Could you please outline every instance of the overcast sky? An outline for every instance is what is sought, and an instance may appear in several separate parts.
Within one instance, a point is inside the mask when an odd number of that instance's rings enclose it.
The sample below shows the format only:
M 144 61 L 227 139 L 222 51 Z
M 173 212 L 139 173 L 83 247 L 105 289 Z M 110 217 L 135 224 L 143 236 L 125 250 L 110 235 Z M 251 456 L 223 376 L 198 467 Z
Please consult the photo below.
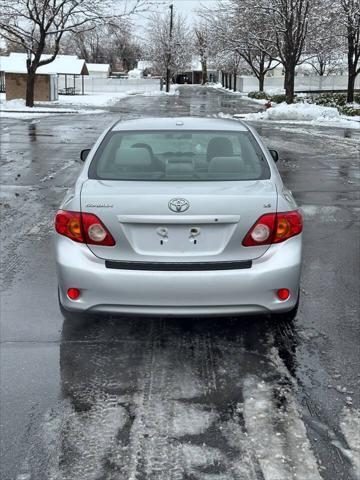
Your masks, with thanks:
M 180 13 L 186 16 L 189 22 L 192 23 L 196 18 L 196 11 L 202 6 L 210 7 L 216 4 L 217 0 L 151 0 L 159 3 L 158 12 L 170 11 L 168 8 L 170 4 L 174 4 L 174 10 L 176 13 Z M 141 14 L 143 15 L 136 16 L 136 23 L 143 26 L 146 22 L 146 14 Z
M 170 5 L 172 2 L 177 12 L 185 14 L 190 17 L 193 15 L 196 15 L 196 10 L 200 8 L 201 5 L 208 6 L 206 7 L 211 7 L 211 4 L 215 4 L 216 0 L 175 0 L 167 2 Z

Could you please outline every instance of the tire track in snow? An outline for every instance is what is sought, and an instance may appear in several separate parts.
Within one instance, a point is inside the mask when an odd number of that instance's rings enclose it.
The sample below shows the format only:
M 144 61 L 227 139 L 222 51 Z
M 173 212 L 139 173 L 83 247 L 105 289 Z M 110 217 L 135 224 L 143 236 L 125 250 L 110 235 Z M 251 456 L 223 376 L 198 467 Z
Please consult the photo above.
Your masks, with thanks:
M 81 334 L 70 333 L 70 342 L 66 341 L 66 333 L 61 347 L 60 358 L 62 389 L 64 397 L 59 407 L 43 423 L 42 454 L 36 454 L 36 445 L 31 451 L 30 480 L 193 480 L 320 480 L 320 476 L 306 436 L 306 432 L 290 386 L 284 387 L 285 366 L 274 361 L 273 342 L 255 328 L 250 331 L 244 328 L 236 335 L 229 329 L 213 327 L 213 336 L 208 334 L 210 327 L 200 324 L 189 329 L 180 322 L 149 320 L 136 328 L 132 322 L 117 320 L 109 323 L 97 321 Z M 39 466 L 34 465 L 42 457 Z
M 199 447 L 181 442 L 181 437 L 185 435 L 195 435 L 205 431 L 214 420 L 214 414 L 201 408 L 180 402 L 176 399 L 190 399 L 195 395 L 203 394 L 193 368 L 186 362 L 182 362 L 182 350 L 188 348 L 180 341 L 175 355 L 172 349 L 162 347 L 158 332 L 152 334 L 151 352 L 148 359 L 145 363 L 145 374 L 139 382 L 139 389 L 142 393 L 135 409 L 136 418 L 131 431 L 129 448 L 132 453 L 128 475 L 130 480 L 141 478 L 152 480 L 181 480 L 197 466 L 211 463 L 221 457 L 220 452 L 204 447 Z M 206 363 L 201 367 L 207 379 L 209 376 L 209 367 Z M 205 385 L 206 391 L 209 386 Z

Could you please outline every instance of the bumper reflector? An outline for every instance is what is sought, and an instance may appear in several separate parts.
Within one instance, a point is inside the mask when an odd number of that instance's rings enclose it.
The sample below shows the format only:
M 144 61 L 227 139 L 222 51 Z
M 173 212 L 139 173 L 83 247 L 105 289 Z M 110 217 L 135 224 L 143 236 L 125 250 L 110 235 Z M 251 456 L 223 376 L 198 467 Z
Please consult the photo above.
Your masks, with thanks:
M 76 288 L 69 288 L 67 292 L 67 295 L 69 299 L 73 300 L 77 300 L 80 296 L 80 290 Z
M 290 296 L 290 291 L 286 288 L 282 288 L 277 291 L 277 295 L 280 300 L 283 301 L 287 300 Z

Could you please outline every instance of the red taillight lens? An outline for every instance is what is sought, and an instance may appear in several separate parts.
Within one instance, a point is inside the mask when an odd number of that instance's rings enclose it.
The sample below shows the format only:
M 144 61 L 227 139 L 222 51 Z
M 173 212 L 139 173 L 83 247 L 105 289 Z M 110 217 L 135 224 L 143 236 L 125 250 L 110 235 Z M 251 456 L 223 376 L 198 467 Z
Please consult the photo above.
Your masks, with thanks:
M 268 245 L 274 243 L 280 243 L 302 232 L 303 224 L 301 214 L 297 211 L 292 211 L 290 212 L 272 213 L 264 215 L 258 219 L 256 223 L 251 228 L 243 240 L 243 246 L 255 246 Z
M 98 217 L 94 214 L 65 211 L 60 210 L 56 215 L 55 220 L 55 228 L 58 233 L 67 237 L 76 242 L 83 243 L 105 246 L 114 246 L 115 244 L 113 237 Z

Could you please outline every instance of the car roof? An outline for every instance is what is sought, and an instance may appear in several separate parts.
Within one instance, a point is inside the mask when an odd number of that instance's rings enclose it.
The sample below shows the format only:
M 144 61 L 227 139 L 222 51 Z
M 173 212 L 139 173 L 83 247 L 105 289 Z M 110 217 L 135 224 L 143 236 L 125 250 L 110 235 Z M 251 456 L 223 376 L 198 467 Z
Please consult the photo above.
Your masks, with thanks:
M 119 121 L 112 127 L 112 131 L 130 130 L 141 131 L 147 130 L 151 131 L 172 130 L 197 130 L 202 131 L 206 130 L 213 131 L 248 131 L 247 127 L 244 123 L 237 120 L 229 119 L 194 117 L 149 117 L 123 121 Z

